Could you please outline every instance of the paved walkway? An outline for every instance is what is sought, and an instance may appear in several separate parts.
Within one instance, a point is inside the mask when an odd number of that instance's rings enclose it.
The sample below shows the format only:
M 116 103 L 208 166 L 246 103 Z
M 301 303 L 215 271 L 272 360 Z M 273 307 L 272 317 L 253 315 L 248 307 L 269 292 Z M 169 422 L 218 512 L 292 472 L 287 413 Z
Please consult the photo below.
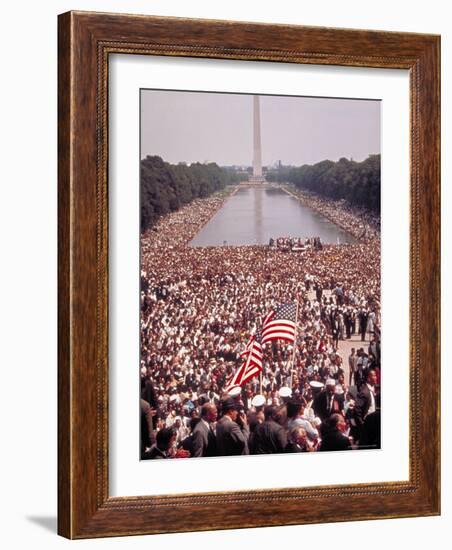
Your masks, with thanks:
M 363 347 L 366 352 L 370 341 L 371 340 L 367 339 L 368 335 L 366 335 L 366 340 L 361 342 L 361 336 L 358 334 L 353 334 L 350 339 L 343 340 L 339 340 L 338 353 L 342 357 L 343 361 L 343 366 L 345 373 L 345 380 L 347 385 L 349 382 L 349 371 L 348 358 L 351 352 L 351 348 L 359 349 L 359 348 Z
M 365 341 L 361 341 L 361 336 L 358 334 L 353 334 L 350 339 L 343 340 L 339 340 L 338 349 L 338 353 L 342 358 L 343 362 L 343 366 L 345 374 L 345 381 L 347 385 L 349 382 L 349 371 L 348 358 L 351 352 L 351 348 L 355 348 L 356 350 L 362 347 L 366 351 L 370 342 L 369 336 L 367 333 Z M 308 292 L 308 298 L 311 300 L 315 300 L 316 298 L 315 292 L 312 290 Z M 331 290 L 324 289 L 323 295 L 329 297 L 331 294 Z

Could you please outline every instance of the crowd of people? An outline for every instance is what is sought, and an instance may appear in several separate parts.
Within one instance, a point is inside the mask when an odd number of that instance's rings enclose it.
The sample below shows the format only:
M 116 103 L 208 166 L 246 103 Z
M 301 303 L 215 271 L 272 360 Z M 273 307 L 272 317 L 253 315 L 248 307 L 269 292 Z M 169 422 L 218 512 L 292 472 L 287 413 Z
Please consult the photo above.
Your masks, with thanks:
M 362 242 L 368 242 L 375 239 L 380 240 L 380 216 L 369 210 L 350 205 L 344 200 L 335 200 L 329 199 L 308 191 L 301 190 L 289 184 L 286 184 L 281 187 L 305 205 L 316 211 L 358 239 Z
M 156 226 L 141 236 L 141 458 L 157 458 L 277 452 L 316 451 L 379 446 L 380 320 L 380 243 L 378 238 L 351 245 L 323 245 L 321 250 L 308 250 L 302 255 L 289 255 L 275 248 L 261 246 L 191 247 L 187 244 L 220 206 L 228 195 L 197 200 L 160 220 Z M 251 380 L 235 395 L 225 394 L 227 381 L 243 361 L 240 356 L 251 336 L 259 329 L 265 316 L 278 304 L 298 301 L 297 339 L 294 346 L 280 341 L 268 342 L 264 347 L 262 375 Z M 347 357 L 340 355 L 340 342 L 352 339 L 362 345 Z
M 230 186 L 223 190 L 208 198 L 196 199 L 192 201 L 178 210 L 160 218 L 154 226 L 143 233 L 141 239 L 142 255 L 144 250 L 149 248 L 170 249 L 182 246 L 186 246 L 190 241 L 212 217 L 216 211 L 220 209 L 224 202 L 228 198 L 236 191 L 237 187 Z

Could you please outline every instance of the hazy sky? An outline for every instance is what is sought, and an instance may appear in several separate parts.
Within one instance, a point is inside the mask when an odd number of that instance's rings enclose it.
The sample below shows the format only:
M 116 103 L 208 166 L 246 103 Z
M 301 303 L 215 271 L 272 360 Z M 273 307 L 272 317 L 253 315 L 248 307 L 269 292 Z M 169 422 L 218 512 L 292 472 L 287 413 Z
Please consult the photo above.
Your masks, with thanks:
M 158 155 L 170 163 L 203 161 L 215 162 L 221 165 L 251 165 L 253 149 L 253 95 L 192 92 L 142 90 L 141 95 L 141 159 L 147 155 Z M 315 163 L 325 159 L 336 160 L 342 157 L 364 160 L 369 154 L 380 153 L 380 101 L 276 96 L 260 96 L 262 149 L 263 165 L 269 165 L 280 159 L 285 164 L 301 165 Z

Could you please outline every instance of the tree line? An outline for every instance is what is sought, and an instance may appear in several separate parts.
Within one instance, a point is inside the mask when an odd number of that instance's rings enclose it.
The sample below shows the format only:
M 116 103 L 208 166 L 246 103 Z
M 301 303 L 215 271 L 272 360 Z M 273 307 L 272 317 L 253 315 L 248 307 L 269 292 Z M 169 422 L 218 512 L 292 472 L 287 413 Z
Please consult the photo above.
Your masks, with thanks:
M 344 199 L 353 205 L 363 207 L 376 212 L 380 212 L 380 154 L 370 156 L 361 163 L 343 158 L 336 162 L 327 160 L 311 165 L 305 165 L 298 167 L 282 166 L 269 172 L 267 176 L 268 181 L 287 182 L 293 183 L 298 188 L 314 192 L 325 197 L 337 200 Z
M 170 212 L 178 210 L 182 206 L 194 199 L 206 197 L 222 189 L 227 185 L 238 182 L 239 178 L 234 171 L 221 168 L 215 163 L 194 163 L 189 166 L 183 163 L 175 165 L 165 162 L 160 156 L 148 156 L 141 160 L 140 171 L 141 217 L 141 230 L 143 231 L 153 226 L 159 217 Z

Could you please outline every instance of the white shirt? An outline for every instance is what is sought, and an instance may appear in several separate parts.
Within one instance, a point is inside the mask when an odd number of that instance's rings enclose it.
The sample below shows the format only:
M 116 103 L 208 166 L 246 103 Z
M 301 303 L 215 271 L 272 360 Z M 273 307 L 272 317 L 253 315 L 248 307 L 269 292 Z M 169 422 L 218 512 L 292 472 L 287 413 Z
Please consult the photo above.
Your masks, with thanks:
M 375 412 L 376 411 L 375 396 L 375 391 L 374 387 L 367 383 L 368 384 L 366 384 L 369 389 L 371 399 L 371 403 L 368 410 L 368 415 Z
M 312 426 L 312 424 L 307 420 L 300 417 L 296 417 L 296 418 L 288 422 L 288 430 L 290 431 L 294 426 L 299 426 L 305 429 L 307 436 L 311 439 L 316 439 L 319 435 L 318 430 Z

